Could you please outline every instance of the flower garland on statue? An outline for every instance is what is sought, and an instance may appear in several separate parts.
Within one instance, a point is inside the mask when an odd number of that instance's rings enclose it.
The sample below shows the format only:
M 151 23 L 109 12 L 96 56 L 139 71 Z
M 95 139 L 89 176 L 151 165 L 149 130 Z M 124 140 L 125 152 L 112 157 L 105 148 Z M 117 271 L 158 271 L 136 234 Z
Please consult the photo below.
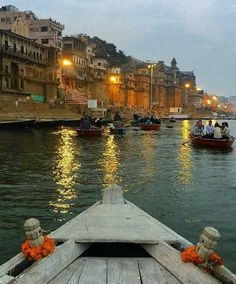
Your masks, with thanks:
M 200 256 L 196 251 L 196 246 L 193 246 L 189 247 L 181 252 L 181 257 L 184 263 L 185 261 L 185 263 L 189 262 L 200 265 L 204 263 L 205 261 L 204 259 L 200 257 Z M 210 266 L 213 265 L 217 265 L 215 264 L 222 265 L 223 263 L 223 261 L 221 257 L 214 252 L 212 252 L 209 259 L 210 263 L 203 266 L 203 269 L 207 271 L 208 271 Z
M 55 249 L 55 247 L 54 240 L 46 236 L 44 236 L 44 241 L 42 245 L 43 246 L 39 246 L 32 248 L 30 247 L 29 242 L 27 239 L 21 246 L 23 255 L 30 261 L 36 261 L 53 253 Z

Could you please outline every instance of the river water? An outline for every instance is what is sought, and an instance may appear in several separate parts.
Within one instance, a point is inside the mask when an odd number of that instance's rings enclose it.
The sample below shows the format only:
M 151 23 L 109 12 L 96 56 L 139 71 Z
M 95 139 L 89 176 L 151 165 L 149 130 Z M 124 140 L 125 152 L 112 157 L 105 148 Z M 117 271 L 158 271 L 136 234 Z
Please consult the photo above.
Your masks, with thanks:
M 0 131 L 0 264 L 20 251 L 20 246 L 24 239 L 23 224 L 27 218 L 32 217 L 40 219 L 42 227 L 49 231 L 54 230 L 101 198 L 102 190 L 107 186 L 117 184 L 122 186 L 125 192 L 125 198 L 132 202 L 195 244 L 205 226 L 213 226 L 219 230 L 221 235 L 216 252 L 221 255 L 226 266 L 236 272 L 236 153 L 235 144 L 232 149 L 227 151 L 197 148 L 188 144 L 182 145 L 188 138 L 189 130 L 194 122 L 187 121 L 177 121 L 172 129 L 166 127 L 167 123 L 163 122 L 161 129 L 157 132 L 147 132 L 128 129 L 126 135 L 122 136 L 109 135 L 108 129 L 103 137 L 95 139 L 78 138 L 74 128 L 66 128 L 41 130 Z M 231 134 L 236 136 L 236 121 L 229 121 Z

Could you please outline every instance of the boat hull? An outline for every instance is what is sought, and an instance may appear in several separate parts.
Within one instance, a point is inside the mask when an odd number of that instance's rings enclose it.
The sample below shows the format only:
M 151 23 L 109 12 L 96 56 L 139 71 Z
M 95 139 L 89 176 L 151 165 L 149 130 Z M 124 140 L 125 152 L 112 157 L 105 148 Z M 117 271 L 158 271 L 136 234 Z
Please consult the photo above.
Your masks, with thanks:
M 113 134 L 117 134 L 121 135 L 125 134 L 126 130 L 125 128 L 110 128 L 110 133 Z
M 23 120 L 6 121 L 1 121 L 0 124 L 0 129 L 15 129 L 30 128 L 34 126 L 35 120 L 36 119 L 21 119 Z
M 101 129 L 95 128 L 89 129 L 85 129 L 77 128 L 76 131 L 78 135 L 78 136 L 91 137 L 98 137 L 102 136 L 103 131 Z
M 192 135 L 190 135 L 191 142 L 192 144 L 206 147 L 223 148 L 230 148 L 232 145 L 234 141 L 235 140 L 231 138 L 227 139 L 213 139 L 201 137 L 196 137 Z
M 140 124 L 140 129 L 143 130 L 148 131 L 155 130 L 159 130 L 160 128 L 160 124 L 149 124 L 151 125 L 146 124 L 142 124 L 141 126 Z

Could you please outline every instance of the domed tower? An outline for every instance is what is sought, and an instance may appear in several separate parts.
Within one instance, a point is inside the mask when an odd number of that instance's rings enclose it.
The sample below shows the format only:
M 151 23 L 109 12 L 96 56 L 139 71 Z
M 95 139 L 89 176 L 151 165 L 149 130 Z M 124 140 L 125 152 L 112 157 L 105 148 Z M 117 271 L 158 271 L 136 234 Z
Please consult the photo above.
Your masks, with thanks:
M 173 107 L 180 107 L 181 105 L 181 99 L 179 85 L 179 68 L 177 66 L 177 62 L 175 58 L 173 58 L 171 62 L 171 72 L 173 75 L 173 86 L 172 93 L 174 98 L 173 102 L 174 101 Z
M 173 58 L 171 62 L 171 67 L 173 68 L 177 68 L 177 63 L 175 58 Z

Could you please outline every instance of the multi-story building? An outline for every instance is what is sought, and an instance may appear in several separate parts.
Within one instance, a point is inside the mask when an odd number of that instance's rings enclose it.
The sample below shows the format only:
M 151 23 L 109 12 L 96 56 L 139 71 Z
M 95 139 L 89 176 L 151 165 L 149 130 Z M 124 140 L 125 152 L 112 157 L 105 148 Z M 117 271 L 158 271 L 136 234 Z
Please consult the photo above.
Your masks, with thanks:
M 42 101 L 51 101 L 57 99 L 57 83 L 55 66 L 57 66 L 57 50 L 53 48 L 48 48 L 42 45 L 36 43 L 28 38 L 22 36 L 5 30 L 0 30 L 0 99 L 4 99 L 9 100 L 19 98 L 23 101 L 35 97 L 41 98 Z
M 40 44 L 50 47 L 55 47 L 61 50 L 62 48 L 62 32 L 65 26 L 56 21 L 51 19 L 40 19 L 31 11 L 19 11 L 19 9 L 11 5 L 7 5 L 9 6 L 4 6 L 0 8 L 0 29 L 5 30 L 9 30 L 13 32 L 29 38 Z
M 67 100 L 71 101 L 71 103 L 80 103 L 86 95 L 87 70 L 87 56 L 86 52 L 87 42 L 85 37 L 78 35 L 80 36 L 67 36 L 63 38 L 62 64 L 62 83 Z M 68 64 L 63 64 L 65 61 L 70 63 Z
M 124 94 L 121 94 L 122 79 L 121 68 L 117 67 L 112 67 L 114 68 L 108 68 L 107 81 L 108 100 L 108 104 L 111 105 L 119 107 L 125 105 L 125 101 Z
M 150 78 L 149 69 L 146 67 L 148 66 L 143 66 L 135 69 L 135 88 L 136 106 L 138 107 L 145 108 L 145 109 L 149 108 L 150 100 Z

